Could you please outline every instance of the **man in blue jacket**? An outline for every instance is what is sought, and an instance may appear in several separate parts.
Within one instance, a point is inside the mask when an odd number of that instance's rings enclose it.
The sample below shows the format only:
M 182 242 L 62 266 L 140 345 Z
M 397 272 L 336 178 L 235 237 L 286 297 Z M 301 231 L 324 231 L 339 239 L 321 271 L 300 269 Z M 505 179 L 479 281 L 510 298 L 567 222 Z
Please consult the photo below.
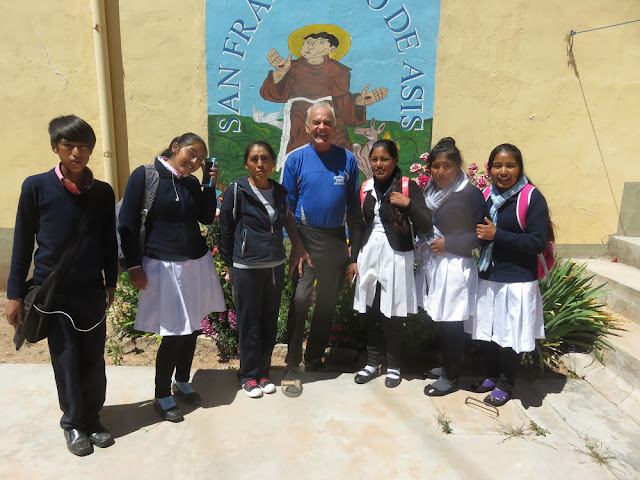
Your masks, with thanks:
M 357 206 L 358 168 L 353 153 L 330 143 L 335 131 L 335 114 L 331 105 L 325 102 L 320 102 L 311 107 L 307 112 L 306 129 L 311 142 L 289 153 L 284 168 L 282 182 L 288 193 L 289 207 L 294 214 L 304 246 L 311 258 L 312 266 L 304 263 L 301 276 L 295 277 L 287 327 L 288 335 L 287 373 L 282 384 L 284 394 L 288 396 L 299 396 L 302 389 L 298 374 L 303 357 L 302 348 L 305 325 L 309 312 L 313 287 L 316 281 L 316 306 L 312 320 L 304 358 L 304 371 L 318 371 L 324 367 L 323 356 L 328 343 L 331 321 L 345 273 L 348 255 L 345 233 L 345 223 L 351 223 L 351 218 Z

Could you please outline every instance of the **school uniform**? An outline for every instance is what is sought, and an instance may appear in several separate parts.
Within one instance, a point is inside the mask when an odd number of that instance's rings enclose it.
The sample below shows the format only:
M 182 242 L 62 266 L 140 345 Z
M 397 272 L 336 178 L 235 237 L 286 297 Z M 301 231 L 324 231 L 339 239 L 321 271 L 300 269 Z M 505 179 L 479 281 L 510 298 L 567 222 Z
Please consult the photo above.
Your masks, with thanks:
M 433 321 L 440 323 L 440 339 L 444 359 L 441 377 L 450 384 L 456 384 L 459 374 L 459 367 L 464 351 L 464 322 L 476 314 L 476 294 L 478 282 L 477 268 L 472 258 L 472 250 L 485 243 L 477 238 L 476 225 L 484 222 L 484 217 L 489 215 L 489 210 L 480 191 L 468 182 L 463 172 L 447 187 L 440 189 L 432 179 L 425 191 L 425 197 L 434 194 L 433 206 L 430 199 L 426 199 L 426 203 L 431 206 L 435 233 L 434 237 L 424 237 L 419 246 L 419 264 L 416 274 L 416 282 L 418 286 L 418 301 Z M 430 244 L 435 238 L 445 239 L 445 252 L 437 255 L 431 251 Z M 440 201 L 435 201 L 436 195 L 443 195 Z
M 222 258 L 232 275 L 235 295 L 236 317 L 239 339 L 240 365 L 238 376 L 241 383 L 253 379 L 260 380 L 268 377 L 271 364 L 271 355 L 276 342 L 277 322 L 284 279 L 285 255 L 283 228 L 289 213 L 286 188 L 270 179 L 270 190 L 259 190 L 245 177 L 230 184 L 223 200 L 220 215 L 220 250 Z
M 436 255 L 431 252 L 428 240 L 420 245 L 420 260 L 416 278 L 419 305 L 425 309 L 432 320 L 439 322 L 453 322 L 466 320 L 476 313 L 476 295 L 478 279 L 477 269 L 472 257 L 472 251 L 486 243 L 477 238 L 476 225 L 484 222 L 484 217 L 489 215 L 489 210 L 479 190 L 465 180 L 443 203 L 433 214 L 433 222 L 435 227 L 445 239 L 445 253 Z
M 379 361 L 382 337 L 381 332 L 385 331 L 388 361 L 391 368 L 398 368 L 402 340 L 401 335 L 401 320 L 395 317 L 405 317 L 410 313 L 417 313 L 417 301 L 413 270 L 414 256 L 412 235 L 408 223 L 404 232 L 393 227 L 393 212 L 389 199 L 392 179 L 402 174 L 397 167 L 394 176 L 384 184 L 380 184 L 374 179 L 356 215 L 353 230 L 350 234 L 351 246 L 351 263 L 357 263 L 359 273 L 354 300 L 354 309 L 361 313 L 367 313 L 369 343 L 368 341 L 369 365 L 376 366 Z M 432 227 L 430 214 L 425 205 L 420 187 L 414 182 L 409 181 L 409 196 L 411 201 L 405 210 L 416 232 L 429 232 Z
M 535 347 L 535 340 L 545 338 L 543 308 L 538 283 L 537 253 L 542 253 L 546 245 L 549 220 L 548 208 L 545 199 L 536 188 L 532 194 L 526 217 L 527 232 L 522 231 L 517 220 L 516 207 L 518 195 L 511 197 L 498 211 L 497 229 L 495 234 L 492 261 L 487 271 L 479 272 L 477 315 L 472 321 L 467 323 L 466 330 L 471 333 L 474 339 L 494 342 L 503 347 L 510 347 L 517 353 L 534 351 Z M 493 203 L 488 199 L 488 207 Z
M 145 192 L 145 173 L 143 165 L 132 172 L 127 186 L 119 217 L 119 230 L 122 248 L 128 268 L 143 266 L 147 279 L 147 284 L 140 294 L 134 329 L 162 335 L 164 339 L 158 354 L 156 374 L 156 398 L 170 396 L 170 378 L 176 364 L 176 382 L 187 382 L 197 335 L 200 331 L 202 319 L 210 313 L 227 310 L 213 258 L 200 231 L 199 223 L 211 224 L 215 218 L 216 200 L 214 188 L 201 188 L 199 180 L 192 176 L 181 176 L 169 166 L 164 157 L 158 157 L 154 164 L 159 176 L 158 190 L 147 218 L 144 256 L 140 249 L 139 237 L 141 209 Z
M 543 306 L 538 281 L 537 254 L 542 253 L 546 245 L 549 222 L 549 213 L 545 198 L 536 188 L 532 193 L 526 217 L 526 233 L 520 228 L 517 217 L 517 194 L 508 199 L 498 210 L 492 257 L 487 270 L 479 272 L 477 315 L 465 323 L 465 330 L 472 334 L 472 338 L 483 341 L 481 348 L 486 362 L 487 378 L 497 379 L 496 388 L 508 393 L 512 390 L 523 353 L 534 351 L 536 339 L 545 339 Z M 490 197 L 487 202 L 490 207 L 493 203 Z M 498 347 L 503 347 L 502 353 Z
M 114 194 L 109 184 L 93 179 L 89 169 L 84 169 L 88 180 L 87 188 L 80 191 L 66 187 L 59 166 L 47 172 L 27 178 L 22 186 L 15 226 L 13 250 L 7 292 L 8 299 L 24 299 L 24 284 L 29 270 L 35 240 L 38 246 L 34 258 L 33 285 L 40 285 L 53 269 L 67 241 L 76 231 L 83 215 L 88 216 L 90 227 L 83 238 L 67 273 L 58 283 L 53 310 L 65 312 L 48 315 L 48 342 L 58 393 L 60 407 L 63 412 L 60 424 L 63 429 L 86 429 L 96 424 L 105 399 L 106 383 L 104 352 L 106 329 L 104 320 L 107 303 L 106 287 L 115 287 L 117 276 L 117 249 L 115 233 Z

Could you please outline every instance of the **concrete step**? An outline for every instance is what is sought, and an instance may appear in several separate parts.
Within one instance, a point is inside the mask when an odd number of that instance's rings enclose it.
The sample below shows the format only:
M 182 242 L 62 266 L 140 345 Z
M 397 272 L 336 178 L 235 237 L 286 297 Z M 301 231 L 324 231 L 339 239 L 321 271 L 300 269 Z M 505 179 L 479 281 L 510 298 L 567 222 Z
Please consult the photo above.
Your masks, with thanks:
M 640 269 L 618 262 L 613 262 L 608 259 L 572 259 L 573 262 L 580 264 L 586 264 L 586 269 L 585 274 L 594 275 L 593 284 L 596 285 L 606 283 L 607 286 L 601 298 L 602 302 L 606 303 L 613 312 L 632 321 L 640 324 Z
M 579 377 L 587 381 L 608 400 L 615 404 L 640 426 L 640 325 L 633 322 L 626 322 L 622 325 L 626 331 L 619 331 L 619 337 L 611 336 L 606 339 L 614 349 L 606 349 L 603 355 L 604 365 L 599 362 L 594 354 L 569 353 L 563 356 L 562 360 L 565 366 Z
M 617 257 L 619 263 L 620 262 L 632 266 L 636 268 L 640 268 L 640 237 L 611 236 L 610 239 L 608 249 L 608 255 L 612 257 L 612 258 Z

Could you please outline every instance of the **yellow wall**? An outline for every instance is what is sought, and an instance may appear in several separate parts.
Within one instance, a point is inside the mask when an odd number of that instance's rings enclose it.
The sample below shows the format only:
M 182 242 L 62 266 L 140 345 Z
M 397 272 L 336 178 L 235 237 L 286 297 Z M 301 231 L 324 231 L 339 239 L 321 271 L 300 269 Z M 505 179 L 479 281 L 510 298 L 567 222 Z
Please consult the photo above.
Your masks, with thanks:
M 567 35 L 571 29 L 576 31 L 640 18 L 640 3 L 636 0 L 566 0 L 510 0 L 442 0 L 435 99 L 434 139 L 453 135 L 468 162 L 484 163 L 491 149 L 501 142 L 511 142 L 522 148 L 527 172 L 546 194 L 558 232 L 558 243 L 593 252 L 615 232 L 624 181 L 640 181 L 640 169 L 635 168 L 640 116 L 640 22 L 574 36 L 574 66 L 567 55 Z M 0 32 L 0 83 L 2 87 L 3 127 L 0 131 L 4 171 L 0 181 L 0 285 L 5 284 L 16 207 L 21 183 L 26 176 L 52 168 L 56 159 L 50 150 L 46 129 L 48 121 L 59 114 L 76 113 L 93 125 L 99 139 L 90 164 L 97 178 L 104 178 L 91 6 L 88 0 L 32 0 L 28 2 L 0 2 L 0 15 L 7 20 Z M 137 166 L 149 162 L 176 135 L 190 130 L 207 137 L 205 45 L 205 0 L 157 0 L 153 2 L 106 0 L 120 193 L 124 191 L 129 172 Z M 601 159 L 591 120 L 602 150 Z
M 637 157 L 640 119 L 640 22 L 576 35 L 573 43 L 574 65 L 567 54 L 567 36 L 571 30 L 579 31 L 640 18 L 640 3 L 636 0 L 577 0 L 560 2 L 556 0 L 485 0 L 470 2 L 463 0 L 442 0 L 435 94 L 433 138 L 453 136 L 467 161 L 483 165 L 494 146 L 506 142 L 516 144 L 523 152 L 526 172 L 546 195 L 557 230 L 557 243 L 572 245 L 571 253 L 594 252 L 617 230 L 618 213 L 624 182 L 640 182 Z M 593 128 L 602 150 L 601 157 Z

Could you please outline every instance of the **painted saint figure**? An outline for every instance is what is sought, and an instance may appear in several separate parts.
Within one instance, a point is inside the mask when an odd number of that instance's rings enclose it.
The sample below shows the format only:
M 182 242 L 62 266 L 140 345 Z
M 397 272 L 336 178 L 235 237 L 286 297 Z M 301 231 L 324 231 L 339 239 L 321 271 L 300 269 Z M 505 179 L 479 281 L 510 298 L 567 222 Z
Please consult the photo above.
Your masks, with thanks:
M 335 133 L 331 143 L 352 151 L 352 145 L 345 126 L 358 126 L 366 122 L 366 107 L 385 98 L 389 89 L 382 87 L 369 91 L 369 83 L 358 94 L 350 93 L 350 69 L 337 60 L 346 54 L 350 46 L 350 37 L 345 31 L 333 25 L 308 25 L 292 33 L 289 38 L 289 48 L 293 55 L 299 52 L 299 58 L 292 60 L 291 53 L 286 60 L 274 49 L 269 51 L 267 58 L 274 70 L 269 72 L 260 90 L 261 96 L 266 100 L 278 103 L 285 103 L 281 143 L 276 170 L 281 170 L 287 153 L 309 141 L 305 128 L 306 115 L 309 107 L 321 101 L 329 102 L 334 108 L 336 115 Z

